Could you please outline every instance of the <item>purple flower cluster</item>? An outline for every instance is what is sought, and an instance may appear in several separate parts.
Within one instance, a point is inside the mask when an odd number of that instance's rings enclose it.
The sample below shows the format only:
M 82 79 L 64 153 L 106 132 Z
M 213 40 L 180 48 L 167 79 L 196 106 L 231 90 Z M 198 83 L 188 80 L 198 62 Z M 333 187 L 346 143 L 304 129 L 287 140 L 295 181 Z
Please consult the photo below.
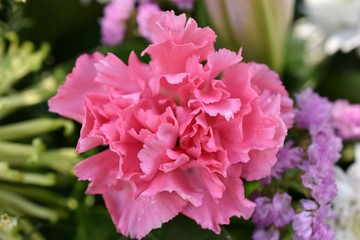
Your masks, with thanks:
M 267 239 L 279 239 L 280 235 L 278 230 L 276 228 L 282 227 L 288 224 L 294 219 L 295 213 L 291 205 L 291 196 L 286 193 L 276 193 L 272 200 L 267 197 L 258 197 L 255 201 L 257 205 L 256 209 L 252 217 L 252 221 L 256 224 L 257 228 L 254 232 L 253 237 L 254 240 Z
M 325 98 L 321 97 L 308 88 L 306 90 L 296 95 L 297 102 L 299 108 L 296 112 L 296 123 L 301 127 L 308 129 L 311 136 L 311 143 L 308 147 L 307 152 L 308 160 L 302 162 L 299 167 L 305 172 L 301 177 L 303 185 L 307 188 L 311 189 L 312 197 L 316 202 L 309 200 L 302 200 L 303 211 L 295 215 L 292 225 L 295 232 L 294 239 L 304 240 L 334 239 L 334 231 L 324 222 L 329 218 L 330 210 L 329 203 L 335 199 L 337 193 L 333 166 L 341 158 L 342 143 L 342 139 L 336 135 L 332 119 L 332 114 L 333 104 Z
M 309 130 L 311 137 L 311 143 L 307 150 L 308 160 L 303 162 L 300 167 L 304 172 L 302 179 L 304 186 L 312 190 L 312 196 L 319 204 L 326 204 L 333 200 L 336 196 L 336 186 L 334 177 L 333 166 L 339 159 L 341 155 L 340 153 L 342 149 L 342 139 L 335 134 L 334 127 L 332 124 L 331 116 L 332 110 L 332 103 L 325 98 L 321 97 L 310 89 L 306 89 L 306 90 L 296 95 L 297 102 L 299 108 L 296 112 L 296 121 L 298 125 Z
M 342 140 L 337 134 L 338 127 L 334 124 L 333 113 L 333 105 L 329 100 L 318 95 L 310 89 L 306 90 L 297 94 L 296 97 L 298 108 L 295 112 L 295 122 L 298 127 L 308 130 L 312 141 L 306 150 L 306 157 L 303 156 L 303 149 L 295 146 L 292 141 L 288 141 L 277 154 L 278 161 L 274 166 L 272 170 L 272 177 L 278 180 L 287 169 L 300 168 L 303 172 L 301 179 L 302 185 L 311 190 L 311 196 L 313 200 L 302 199 L 301 204 L 302 208 L 299 212 L 295 213 L 291 206 L 291 198 L 289 195 L 276 193 L 272 200 L 266 197 L 258 197 L 255 201 L 257 205 L 252 221 L 256 224 L 256 228 L 253 234 L 253 239 L 280 239 L 281 235 L 279 229 L 290 223 L 294 231 L 294 239 L 303 240 L 316 240 L 325 239 L 329 240 L 334 239 L 334 232 L 326 222 L 330 217 L 330 204 L 335 198 L 337 193 L 333 166 L 341 158 Z M 271 178 L 266 178 L 265 184 L 271 183 Z
M 315 93 L 312 89 L 309 88 L 297 94 L 296 95 L 296 102 L 298 107 L 295 111 L 295 120 L 297 124 L 301 127 L 309 130 L 313 127 L 319 126 L 330 123 L 331 119 L 332 103 L 326 98 L 322 97 Z

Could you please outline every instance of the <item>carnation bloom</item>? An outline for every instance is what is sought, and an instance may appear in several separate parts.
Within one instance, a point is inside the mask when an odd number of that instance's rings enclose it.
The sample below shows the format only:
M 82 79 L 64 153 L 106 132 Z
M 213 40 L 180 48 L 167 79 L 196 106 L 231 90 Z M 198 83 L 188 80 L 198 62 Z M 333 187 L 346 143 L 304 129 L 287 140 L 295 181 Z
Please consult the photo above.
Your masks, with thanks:
M 292 123 L 292 102 L 277 75 L 265 66 L 253 63 L 241 63 L 241 54 L 224 49 L 214 51 L 215 33 L 209 28 L 199 28 L 193 19 L 186 20 L 185 14 L 177 16 L 172 12 L 158 12 L 149 17 L 149 39 L 153 42 L 142 52 L 151 56 L 149 64 L 141 63 L 135 54 L 131 53 L 127 65 L 111 53 L 106 56 L 96 53 L 92 55 L 82 55 L 77 61 L 75 67 L 63 86 L 59 88 L 58 94 L 49 101 L 50 110 L 83 123 L 77 147 L 77 152 L 83 152 L 100 145 L 108 146 L 107 150 L 92 156 L 78 164 L 75 170 L 79 179 L 91 181 L 86 193 L 102 195 L 118 231 L 133 238 L 142 238 L 151 230 L 181 213 L 193 219 L 203 227 L 220 233 L 220 224 L 228 224 L 231 216 L 250 218 L 256 205 L 245 198 L 242 179 L 256 180 L 270 175 L 278 150 L 283 144 L 287 129 Z
M 127 28 L 127 21 L 130 16 L 131 12 L 133 9 L 135 4 L 135 0 L 113 0 L 105 6 L 104 11 L 104 17 L 100 19 L 101 31 L 102 39 L 102 43 L 106 45 L 114 45 L 118 44 L 122 42 Z

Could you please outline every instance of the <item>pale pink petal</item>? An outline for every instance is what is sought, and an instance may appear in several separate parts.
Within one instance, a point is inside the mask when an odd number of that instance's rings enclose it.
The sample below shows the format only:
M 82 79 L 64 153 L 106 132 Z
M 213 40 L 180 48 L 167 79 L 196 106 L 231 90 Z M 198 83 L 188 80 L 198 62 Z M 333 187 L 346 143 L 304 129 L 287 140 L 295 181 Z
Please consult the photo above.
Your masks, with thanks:
M 183 208 L 186 204 L 186 201 L 181 198 L 176 192 L 159 192 L 156 196 L 150 197 L 143 196 L 136 199 L 134 198 L 134 194 L 130 186 L 128 186 L 124 183 L 123 189 L 119 190 L 114 190 L 106 192 L 103 195 L 104 200 L 118 231 L 128 237 L 141 239 L 153 229 L 158 228 L 164 223 L 175 217 Z
M 140 166 L 142 170 L 147 177 L 151 178 L 155 175 L 159 168 L 160 163 L 161 163 L 166 155 L 166 149 L 170 148 L 174 148 L 177 137 L 177 128 L 170 124 L 161 124 L 156 134 L 151 135 L 145 139 L 143 149 L 139 152 L 138 157 L 140 161 Z
M 75 166 L 75 172 L 79 180 L 86 180 L 90 181 L 90 185 L 88 186 L 87 193 L 96 194 L 100 194 L 105 192 L 109 189 L 112 189 L 117 183 L 117 177 L 119 169 L 119 156 L 115 153 L 109 150 L 105 150 L 86 159 L 82 161 Z
M 84 116 L 84 98 L 86 94 L 91 93 L 106 93 L 106 87 L 102 84 L 95 82 L 95 78 L 97 73 L 94 64 L 100 60 L 104 57 L 99 53 L 94 53 L 93 55 L 89 55 L 85 54 L 80 56 L 77 60 L 74 68 L 71 74 L 68 75 L 64 84 L 59 87 L 57 95 L 51 98 L 48 103 L 50 111 L 60 114 L 64 116 L 75 120 L 82 123 Z
M 271 173 L 271 169 L 275 164 L 277 160 L 276 155 L 277 151 L 278 153 L 278 148 L 268 148 L 270 149 L 260 150 L 251 150 L 249 153 L 250 161 L 246 163 L 242 169 L 242 173 L 241 176 L 247 180 L 249 181 L 258 180 L 265 177 L 270 175 Z
M 150 197 L 157 195 L 161 191 L 175 192 L 183 199 L 189 202 L 195 206 L 199 206 L 202 204 L 202 200 L 204 195 L 205 194 L 193 185 L 192 180 L 188 170 L 183 170 L 177 169 L 168 174 L 166 173 L 158 173 L 147 187 L 145 191 L 141 192 L 140 196 Z
M 135 80 L 129 78 L 128 70 L 128 66 L 124 63 L 117 57 L 111 53 L 110 53 L 95 65 L 96 69 L 98 72 L 96 79 L 97 82 L 109 85 L 114 87 L 118 90 L 123 93 L 132 93 L 136 92 L 141 89 Z
M 108 104 L 108 98 L 104 96 L 100 95 L 93 94 L 89 94 L 89 98 L 85 98 L 84 102 L 85 114 L 82 127 L 80 133 L 80 137 L 76 149 L 78 153 L 84 152 L 90 149 L 105 143 L 104 135 L 100 129 L 103 124 L 109 121 L 109 118 L 102 114 L 103 105 Z
M 216 37 L 213 31 L 209 28 L 199 28 L 196 22 L 192 19 L 186 21 L 186 17 L 184 14 L 177 16 L 172 12 L 154 13 L 149 19 L 149 29 L 151 33 L 149 37 L 153 44 L 143 51 L 143 54 L 147 53 L 152 56 L 153 63 L 150 64 L 154 70 L 163 74 L 170 73 L 176 73 L 184 71 L 187 60 L 187 58 L 197 55 L 200 57 L 200 60 L 205 60 L 207 56 L 214 48 L 213 44 Z
M 240 109 L 241 104 L 239 99 L 225 99 L 218 102 L 213 103 L 205 104 L 198 100 L 190 100 L 188 105 L 192 108 L 197 108 L 201 107 L 205 112 L 211 116 L 215 116 L 219 115 L 223 116 L 228 122 L 231 118 L 234 118 L 234 116 Z
M 294 120 L 293 101 L 289 97 L 288 93 L 282 83 L 277 74 L 269 69 L 266 65 L 254 63 L 249 63 L 248 66 L 250 69 L 252 75 L 252 79 L 251 81 L 255 84 L 257 89 L 261 92 L 265 91 L 265 90 L 270 92 L 273 94 L 281 94 L 281 115 L 283 120 L 288 128 L 292 127 Z
M 214 78 L 224 70 L 235 64 L 239 63 L 242 60 L 241 51 L 237 54 L 236 53 L 224 48 L 215 52 L 211 52 L 208 56 L 207 60 L 207 64 L 205 68 L 210 72 L 209 78 Z
M 245 219 L 249 219 L 254 211 L 255 204 L 244 197 L 244 188 L 242 183 L 240 179 L 236 178 L 230 178 L 230 177 L 225 180 L 226 190 L 223 194 L 223 197 L 216 202 L 210 195 L 205 195 L 201 206 L 197 207 L 190 204 L 181 212 L 189 217 L 193 219 L 204 228 L 210 229 L 219 234 L 221 230 L 219 224 L 230 224 L 230 218 L 235 216 L 238 217 L 242 217 Z
M 178 168 L 186 163 L 190 161 L 190 158 L 185 154 L 171 150 L 172 149 L 167 149 L 166 151 L 166 155 L 169 160 L 168 162 L 164 162 L 159 166 L 159 170 L 160 170 L 166 173 L 169 172 L 170 172 Z

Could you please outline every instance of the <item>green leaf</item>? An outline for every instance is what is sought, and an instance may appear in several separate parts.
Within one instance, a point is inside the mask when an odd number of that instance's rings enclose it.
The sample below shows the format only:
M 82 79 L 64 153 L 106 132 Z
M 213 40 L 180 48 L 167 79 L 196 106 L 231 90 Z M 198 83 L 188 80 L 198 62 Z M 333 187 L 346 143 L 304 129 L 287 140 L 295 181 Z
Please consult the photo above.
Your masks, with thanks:
M 109 214 L 105 208 L 96 206 L 97 207 L 89 208 L 79 217 L 79 224 L 77 230 L 76 237 L 73 239 L 82 240 L 112 240 L 117 239 L 117 235 Z

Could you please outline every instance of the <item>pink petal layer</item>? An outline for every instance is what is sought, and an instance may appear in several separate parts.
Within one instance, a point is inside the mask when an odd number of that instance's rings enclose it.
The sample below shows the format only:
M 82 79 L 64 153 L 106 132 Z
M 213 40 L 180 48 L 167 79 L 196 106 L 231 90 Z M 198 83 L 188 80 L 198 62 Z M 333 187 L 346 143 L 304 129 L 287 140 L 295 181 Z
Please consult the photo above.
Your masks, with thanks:
M 64 116 L 75 120 L 82 123 L 84 116 L 84 97 L 89 93 L 106 93 L 106 88 L 103 84 L 95 82 L 96 70 L 94 64 L 104 58 L 100 53 L 95 53 L 91 55 L 84 54 L 80 56 L 77 60 L 74 68 L 71 74 L 68 75 L 64 84 L 60 87 L 59 87 L 57 95 L 51 98 L 48 103 L 49 105 L 49 110 Z
M 130 186 L 124 184 L 123 188 L 117 191 L 115 190 L 103 193 L 103 196 L 105 203 L 111 215 L 113 221 L 116 226 L 118 231 L 127 236 L 140 239 L 149 233 L 152 229 L 159 228 L 164 223 L 175 217 L 183 208 L 187 202 L 174 192 L 161 192 L 153 197 L 141 197 L 136 200 Z
M 210 229 L 219 234 L 221 230 L 219 224 L 229 224 L 230 218 L 234 216 L 241 217 L 248 219 L 250 218 L 255 208 L 255 204 L 244 198 L 244 190 L 243 185 L 240 179 L 234 178 L 229 178 L 225 180 L 226 190 L 223 195 L 223 196 L 219 201 L 215 201 L 210 195 L 205 195 L 202 206 L 196 207 L 190 204 L 181 212 L 189 217 L 193 219 L 204 228 Z

